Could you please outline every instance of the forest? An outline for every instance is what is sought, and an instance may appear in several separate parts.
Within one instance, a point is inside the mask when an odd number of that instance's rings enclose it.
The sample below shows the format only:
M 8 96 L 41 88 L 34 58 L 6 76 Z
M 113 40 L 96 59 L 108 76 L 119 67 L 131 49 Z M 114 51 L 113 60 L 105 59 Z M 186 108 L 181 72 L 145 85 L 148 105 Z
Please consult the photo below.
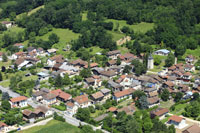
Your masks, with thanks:
M 149 22 L 155 24 L 153 29 L 148 31 L 144 34 L 135 35 L 134 31 L 121 30 L 121 32 L 125 32 L 133 38 L 141 43 L 145 43 L 149 45 L 154 44 L 174 50 L 177 57 L 183 55 L 187 49 L 196 49 L 200 43 L 199 35 L 200 31 L 200 12 L 199 8 L 200 4 L 200 0 L 179 0 L 175 1 L 171 0 L 136 0 L 132 1 L 128 0 L 60 0 L 37 0 L 33 1 L 29 0 L 19 0 L 2 8 L 0 15 L 1 18 L 7 18 L 30 10 L 36 7 L 44 4 L 46 6 L 30 16 L 24 15 L 15 21 L 20 27 L 25 28 L 25 32 L 13 42 L 8 39 L 4 39 L 1 45 L 6 48 L 13 43 L 21 41 L 27 40 L 39 47 L 48 48 L 52 45 L 49 41 L 39 41 L 34 38 L 41 34 L 45 34 L 54 27 L 57 28 L 68 28 L 74 31 L 73 32 L 82 34 L 78 39 L 72 42 L 72 50 L 77 50 L 82 47 L 100 46 L 100 48 L 113 50 L 117 48 L 116 43 L 112 40 L 112 36 L 106 31 L 113 29 L 113 22 L 105 22 L 106 19 L 126 20 L 127 24 L 136 24 L 142 22 Z M 82 20 L 82 13 L 87 11 L 87 20 Z M 136 52 L 138 53 L 145 52 L 141 50 L 140 50 Z M 7 34 L 3 38 L 9 38 Z M 2 3 L 7 0 L 1 0 Z M 144 51 L 147 52 L 151 51 Z

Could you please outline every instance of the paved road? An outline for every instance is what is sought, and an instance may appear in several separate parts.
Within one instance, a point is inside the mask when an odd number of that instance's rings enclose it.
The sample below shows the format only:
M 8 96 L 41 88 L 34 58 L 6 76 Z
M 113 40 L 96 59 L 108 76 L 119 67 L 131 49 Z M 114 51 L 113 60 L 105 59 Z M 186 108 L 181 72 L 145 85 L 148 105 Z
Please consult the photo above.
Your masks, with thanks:
M 58 113 L 58 115 L 61 115 L 64 119 L 65 117 L 66 122 L 71 124 L 75 126 L 79 126 L 80 122 L 82 126 L 83 125 L 90 125 L 93 129 L 94 130 L 100 129 L 101 130 L 105 133 L 109 133 L 109 132 L 102 129 L 100 128 L 102 127 L 96 127 L 87 123 L 83 122 L 82 122 L 79 120 L 66 114 L 65 112 L 57 110 L 57 109 L 52 108 L 53 111 Z
M 0 90 L 3 92 L 8 92 L 9 96 L 12 97 L 16 97 L 21 96 L 19 94 L 14 92 L 8 88 L 7 88 L 0 86 Z

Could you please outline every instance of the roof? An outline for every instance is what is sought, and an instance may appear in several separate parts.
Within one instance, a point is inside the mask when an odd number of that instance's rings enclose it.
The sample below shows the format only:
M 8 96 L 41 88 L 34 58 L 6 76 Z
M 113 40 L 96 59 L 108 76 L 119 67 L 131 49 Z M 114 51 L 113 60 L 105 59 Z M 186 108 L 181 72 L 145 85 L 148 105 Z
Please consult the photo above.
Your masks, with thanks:
M 44 99 L 48 100 L 56 98 L 56 95 L 52 93 L 49 93 L 43 96 Z
M 38 92 L 34 92 L 32 95 L 36 97 L 39 96 L 41 96 L 45 94 L 45 92 L 41 91 L 36 91 Z
M 20 56 L 21 56 L 25 53 L 21 51 L 16 53 L 15 54 L 15 55 Z
M 4 55 L 3 54 L 3 52 L 0 52 L 0 56 Z
M 107 62 L 109 63 L 107 64 L 111 65 L 115 65 L 117 61 L 115 60 L 111 60 Z
M 6 24 L 11 24 L 13 22 L 5 21 L 0 22 L 5 25 Z
M 13 45 L 18 47 L 20 46 L 23 46 L 23 44 L 21 43 L 17 43 Z
M 132 59 L 137 57 L 130 53 L 126 53 L 122 56 L 124 56 L 124 58 L 128 59 Z
M 102 97 L 104 97 L 103 93 L 99 91 L 91 95 L 94 99 L 98 99 Z
M 96 63 L 91 63 L 90 66 L 90 68 L 97 67 L 99 65 Z M 88 68 L 88 65 L 85 65 L 84 68 Z
M 128 115 L 132 115 L 133 113 L 134 111 L 135 113 L 136 107 L 135 109 L 134 104 L 131 104 L 131 105 L 123 107 L 123 108 L 117 110 L 118 112 L 122 112 L 123 111 Z
M 152 111 L 151 110 L 151 114 L 155 114 L 157 116 L 162 116 L 164 114 L 169 112 L 170 111 L 166 108 L 158 108 L 156 109 Z
M 99 90 L 104 94 L 109 93 L 112 91 L 109 89 L 104 88 L 104 89 Z
M 81 65 L 84 66 L 89 64 L 87 62 L 80 59 L 78 59 L 71 62 L 72 65 Z
M 31 115 L 33 112 L 31 110 L 25 109 L 25 111 L 24 109 L 22 113 L 27 116 Z
M 56 89 L 58 90 L 53 90 L 49 93 L 52 93 L 56 95 L 56 96 L 60 96 L 58 95 L 63 91 L 60 89 Z
M 191 76 L 191 73 L 190 72 L 186 72 L 185 74 L 184 72 L 184 76 Z
M 170 53 L 170 51 L 166 49 L 161 49 L 154 52 L 161 52 L 166 54 Z
M 131 88 L 129 89 L 128 89 L 114 93 L 114 96 L 118 98 L 128 95 L 132 94 L 135 90 Z
M 0 121 L 0 127 L 8 126 L 5 124 L 5 123 Z
M 23 96 L 18 96 L 20 97 L 11 98 L 10 101 L 14 103 L 15 102 L 23 101 L 29 99 L 27 97 Z
M 67 102 L 66 105 L 66 106 L 71 107 L 75 106 L 73 105 L 75 104 L 71 102 Z
M 154 92 L 149 92 L 149 96 L 152 97 L 157 96 L 158 95 L 157 91 L 152 91 Z
M 41 112 L 46 113 L 48 110 L 48 108 L 44 106 L 39 106 L 34 110 L 35 111 L 33 112 L 37 114 Z
M 191 126 L 184 130 L 182 133 L 200 133 L 200 127 L 197 125 L 195 124 Z
M 165 82 L 166 85 L 170 87 L 173 87 L 174 85 L 174 83 L 170 81 Z
M 19 58 L 13 63 L 16 64 L 18 66 L 19 65 L 25 61 L 25 59 L 23 58 Z
M 93 119 L 98 122 L 103 120 L 104 118 L 108 116 L 108 114 L 103 114 L 95 118 Z
M 53 93 L 53 94 L 57 96 L 55 97 L 59 97 L 65 100 L 65 101 L 69 99 L 71 96 L 70 94 L 64 92 L 60 89 L 56 89 L 58 90 L 54 90 L 49 93 Z
M 106 54 L 109 56 L 117 54 L 120 54 L 120 50 L 113 50 L 115 51 L 110 51 Z
M 108 111 L 113 112 L 117 111 L 117 108 L 115 107 L 110 107 L 108 110 Z
M 101 74 L 102 75 L 109 77 L 111 77 L 115 75 L 116 75 L 115 71 L 109 70 L 111 71 L 102 71 Z
M 158 102 L 159 100 L 159 98 L 157 97 L 153 97 L 151 98 L 147 98 L 147 102 L 150 104 L 153 104 Z
M 75 101 L 80 104 L 86 103 L 89 102 L 88 96 L 86 95 L 82 95 L 78 96 L 72 99 Z
M 64 57 L 61 55 L 56 55 L 54 56 L 49 59 L 54 60 L 56 61 L 56 63 L 60 63 L 64 62 Z
M 94 83 L 96 81 L 94 79 L 90 77 L 91 78 L 87 78 L 85 79 L 87 83 Z
M 174 121 L 178 123 L 180 123 L 181 122 L 183 118 L 175 115 L 171 116 L 168 120 L 169 121 Z

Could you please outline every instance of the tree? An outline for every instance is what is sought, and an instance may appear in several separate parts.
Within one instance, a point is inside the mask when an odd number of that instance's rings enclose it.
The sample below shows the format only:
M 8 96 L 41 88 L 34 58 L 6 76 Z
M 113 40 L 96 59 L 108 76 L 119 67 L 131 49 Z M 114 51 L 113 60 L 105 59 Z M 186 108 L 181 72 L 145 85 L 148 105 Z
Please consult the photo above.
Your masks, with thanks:
M 142 51 L 141 45 L 137 39 L 136 41 L 134 41 L 132 49 L 135 50 L 137 55 L 139 56 Z
M 6 110 L 7 111 L 9 111 L 11 108 L 11 106 L 8 100 L 3 100 L 1 104 L 2 108 Z
M 59 37 L 54 33 L 53 33 L 49 36 L 49 40 L 51 44 L 54 44 L 59 42 Z
M 96 133 L 94 132 L 92 127 L 88 125 L 83 125 L 81 128 L 81 133 Z
M 78 110 L 76 114 L 76 118 L 82 121 L 84 121 L 88 122 L 90 119 L 90 112 L 88 108 L 78 108 Z
M 123 73 L 128 73 L 129 74 L 132 68 L 131 66 L 127 65 L 124 67 Z
M 154 65 L 158 65 L 157 66 L 161 64 L 161 59 L 157 57 L 155 57 L 154 60 Z
M 173 54 L 171 53 L 170 52 L 166 60 L 165 61 L 165 66 L 168 67 L 172 66 L 174 64 L 175 60 L 175 58 Z
M 161 94 L 161 99 L 164 101 L 170 100 L 169 99 L 170 94 L 168 90 L 168 89 L 165 88 L 165 90 L 164 88 Z
M 1 72 L 5 72 L 6 70 L 5 66 L 2 66 L 1 68 Z
M 135 99 L 137 98 L 138 99 L 143 96 L 147 96 L 146 95 L 143 91 L 139 90 L 137 90 L 133 92 L 132 98 Z
M 91 70 L 89 69 L 83 69 L 82 71 L 81 69 L 80 75 L 81 77 L 86 78 L 90 77 L 91 75 Z
M 71 84 L 71 80 L 68 75 L 69 74 L 66 74 L 63 79 L 63 84 L 66 85 L 70 85 Z
M 140 124 L 134 119 L 133 118 L 129 120 L 128 121 L 126 125 L 126 129 L 127 133 L 142 133 L 142 128 Z
M 116 65 L 117 63 L 117 65 L 121 65 L 121 60 L 118 56 L 117 59 Z
M 2 100 L 9 100 L 10 98 L 9 94 L 7 92 L 3 92 L 2 95 Z
M 199 116 L 200 112 L 200 103 L 198 101 L 194 101 L 189 104 L 189 105 L 185 107 L 185 111 L 184 115 L 188 117 L 192 117 L 195 118 Z
M 0 81 L 3 81 L 2 73 L 0 71 Z
M 140 75 L 146 73 L 147 69 L 145 63 L 144 64 L 140 62 L 140 61 L 135 59 L 135 60 L 132 61 L 132 65 L 134 65 L 133 70 L 138 77 Z
M 147 109 L 148 107 L 147 97 L 145 96 L 141 96 L 138 101 L 138 107 L 141 109 Z
M 8 57 L 7 59 L 6 53 L 5 55 L 4 52 L 2 56 L 3 62 L 7 62 L 8 61 Z
M 193 100 L 198 100 L 200 97 L 199 93 L 198 92 L 194 92 L 196 93 L 193 93 Z
M 62 87 L 63 85 L 63 80 L 61 76 L 59 74 L 55 79 L 54 85 L 57 87 Z
M 177 92 L 174 99 L 176 101 L 174 102 L 179 102 L 182 98 L 183 97 L 183 93 L 181 92 Z

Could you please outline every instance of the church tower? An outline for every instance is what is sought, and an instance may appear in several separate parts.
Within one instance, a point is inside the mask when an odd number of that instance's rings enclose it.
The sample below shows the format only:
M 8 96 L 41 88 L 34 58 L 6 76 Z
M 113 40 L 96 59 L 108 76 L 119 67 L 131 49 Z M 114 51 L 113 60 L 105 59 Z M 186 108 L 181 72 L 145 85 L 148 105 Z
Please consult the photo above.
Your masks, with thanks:
M 154 60 L 152 56 L 152 54 L 150 54 L 148 58 L 148 63 L 147 68 L 149 69 L 153 69 L 154 67 Z

